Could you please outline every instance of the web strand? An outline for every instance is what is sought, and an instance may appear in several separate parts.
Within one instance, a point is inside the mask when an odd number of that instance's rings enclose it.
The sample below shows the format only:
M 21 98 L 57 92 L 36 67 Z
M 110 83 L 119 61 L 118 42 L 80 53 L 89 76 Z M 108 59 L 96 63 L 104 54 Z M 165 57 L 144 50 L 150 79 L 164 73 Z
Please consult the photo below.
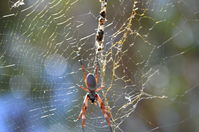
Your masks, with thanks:
M 8 12 L 3 10 L 3 16 L 0 17 L 0 109 L 0 128 L 3 132 L 2 125 L 8 131 L 36 131 L 49 132 L 81 131 L 81 122 L 73 122 L 78 116 L 86 91 L 82 90 L 79 86 L 84 85 L 84 78 L 82 73 L 81 60 L 85 67 L 85 72 L 95 74 L 96 70 L 96 65 L 99 65 L 99 87 L 104 87 L 99 93 L 112 118 L 111 123 L 112 130 L 122 132 L 130 130 L 139 131 L 175 131 L 190 127 L 194 130 L 195 125 L 197 129 L 198 115 L 198 96 L 197 92 L 198 86 L 198 41 L 197 32 L 199 10 L 195 0 L 185 1 L 187 0 L 113 0 L 111 1 L 103 0 L 10 0 Z M 100 109 L 92 105 L 88 104 L 87 117 L 85 124 L 85 132 L 110 132 L 109 127 Z M 3 6 L 7 7 L 9 3 L 2 1 Z

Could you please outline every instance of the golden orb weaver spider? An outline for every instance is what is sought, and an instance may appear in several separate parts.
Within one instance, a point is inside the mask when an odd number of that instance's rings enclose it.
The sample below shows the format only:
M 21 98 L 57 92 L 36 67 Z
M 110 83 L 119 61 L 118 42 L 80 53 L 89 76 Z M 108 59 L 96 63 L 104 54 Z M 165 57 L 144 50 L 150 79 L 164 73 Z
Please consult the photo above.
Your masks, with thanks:
M 99 74 L 98 76 L 99 65 L 97 64 L 95 72 L 95 77 L 94 75 L 90 73 L 86 74 L 86 72 L 85 72 L 83 63 L 80 60 L 81 68 L 83 73 L 83 77 L 86 87 L 80 86 L 79 87 L 86 91 L 87 91 L 87 93 L 84 99 L 81 111 L 77 120 L 82 119 L 82 128 L 84 132 L 84 121 L 86 117 L 85 118 L 86 110 L 88 105 L 88 101 L 90 100 L 92 104 L 96 103 L 97 100 L 99 107 L 100 107 L 107 122 L 108 126 L 109 126 L 111 131 L 112 131 L 111 126 L 109 119 L 110 117 L 111 119 L 111 116 L 107 111 L 104 105 L 102 100 L 98 94 L 95 92 L 97 92 L 103 89 L 105 87 L 96 88 L 98 83 L 99 83 Z

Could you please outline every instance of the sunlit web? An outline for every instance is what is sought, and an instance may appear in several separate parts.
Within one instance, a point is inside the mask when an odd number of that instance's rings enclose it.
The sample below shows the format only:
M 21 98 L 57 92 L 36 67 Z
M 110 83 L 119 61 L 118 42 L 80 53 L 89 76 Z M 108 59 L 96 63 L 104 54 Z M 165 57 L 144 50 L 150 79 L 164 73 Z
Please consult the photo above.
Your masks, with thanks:
M 100 8 L 100 4 L 98 0 L 24 0 L 16 1 L 9 1 L 10 12 L 1 16 L 0 23 L 0 92 L 4 95 L 0 101 L 4 117 L 1 119 L 11 119 L 5 121 L 2 130 L 9 131 L 13 130 L 18 131 L 48 131 L 52 132 L 57 131 L 61 132 L 70 131 L 81 131 L 81 121 L 75 122 L 81 109 L 83 98 L 86 93 L 76 85 L 83 85 L 81 67 L 78 61 L 81 56 L 87 72 L 94 72 L 95 66 L 95 35 L 97 27 L 97 21 Z M 171 124 L 160 125 L 153 120 L 142 119 L 146 122 L 142 122 L 136 115 L 136 110 L 143 100 L 149 100 L 154 99 L 160 103 L 166 100 L 171 103 L 175 103 L 178 96 L 186 96 L 190 91 L 186 89 L 180 95 L 169 97 L 165 87 L 168 87 L 171 73 L 168 67 L 168 62 L 176 61 L 190 49 L 194 36 L 189 26 L 190 22 L 196 24 L 199 20 L 194 16 L 198 15 L 199 10 L 196 8 L 189 11 L 192 16 L 181 13 L 183 19 L 180 21 L 174 21 L 176 10 L 181 10 L 181 6 L 185 8 L 187 4 L 180 0 L 144 0 L 140 1 L 124 0 L 109 0 L 108 3 L 103 55 L 100 66 L 100 80 L 106 88 L 99 93 L 112 117 L 111 123 L 114 131 L 130 131 L 133 127 L 135 131 L 153 131 L 180 125 L 190 118 L 174 120 Z M 104 131 L 110 131 L 99 107 L 89 104 L 88 110 L 86 116 L 85 131 Z M 179 48 L 171 48 L 170 46 L 174 41 Z M 147 109 L 146 105 L 143 109 Z M 140 124 L 136 126 L 132 124 Z

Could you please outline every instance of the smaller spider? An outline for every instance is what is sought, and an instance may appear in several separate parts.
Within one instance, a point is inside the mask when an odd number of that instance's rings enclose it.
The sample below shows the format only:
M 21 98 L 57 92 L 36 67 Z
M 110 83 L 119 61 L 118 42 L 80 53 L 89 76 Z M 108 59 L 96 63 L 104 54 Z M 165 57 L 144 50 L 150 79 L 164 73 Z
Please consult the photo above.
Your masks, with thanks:
M 97 85 L 99 81 L 98 74 L 99 65 L 97 64 L 95 72 L 95 77 L 93 74 L 89 73 L 86 76 L 86 72 L 85 72 L 83 63 L 80 61 L 81 66 L 83 74 L 83 78 L 85 82 L 86 87 L 80 86 L 79 87 L 86 91 L 87 91 L 87 93 L 84 99 L 81 111 L 77 120 L 82 119 L 82 128 L 84 131 L 84 121 L 86 117 L 85 118 L 86 111 L 88 104 L 88 100 L 90 100 L 92 104 L 95 104 L 96 102 L 97 101 L 103 113 L 105 118 L 106 118 L 107 123 L 111 130 L 112 131 L 110 124 L 109 118 L 111 118 L 110 114 L 106 110 L 101 98 L 100 97 L 96 92 L 97 92 L 103 89 L 105 87 L 96 88 Z

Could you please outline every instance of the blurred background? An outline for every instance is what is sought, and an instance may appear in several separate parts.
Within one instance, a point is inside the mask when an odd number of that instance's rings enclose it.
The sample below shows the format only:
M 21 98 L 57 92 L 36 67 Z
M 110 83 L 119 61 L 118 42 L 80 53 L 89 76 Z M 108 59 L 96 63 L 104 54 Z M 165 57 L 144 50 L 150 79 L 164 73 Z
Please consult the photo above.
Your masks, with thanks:
M 100 61 L 100 81 L 106 87 L 99 94 L 112 117 L 111 122 L 113 131 L 120 132 L 188 132 L 199 132 L 199 124 L 199 55 L 199 1 L 195 0 L 140 0 L 136 1 L 132 0 L 108 0 L 107 13 L 107 19 L 105 32 L 103 56 Z M 78 60 L 82 58 L 84 64 L 87 72 L 94 73 L 95 67 L 95 35 L 97 28 L 97 21 L 100 9 L 100 2 L 97 0 L 5 0 L 0 2 L 0 132 L 81 132 L 81 121 L 75 121 L 79 114 L 86 92 L 79 88 L 78 85 L 84 85 L 83 77 Z M 110 132 L 109 128 L 99 107 L 89 104 L 86 116 L 85 128 L 85 132 Z

